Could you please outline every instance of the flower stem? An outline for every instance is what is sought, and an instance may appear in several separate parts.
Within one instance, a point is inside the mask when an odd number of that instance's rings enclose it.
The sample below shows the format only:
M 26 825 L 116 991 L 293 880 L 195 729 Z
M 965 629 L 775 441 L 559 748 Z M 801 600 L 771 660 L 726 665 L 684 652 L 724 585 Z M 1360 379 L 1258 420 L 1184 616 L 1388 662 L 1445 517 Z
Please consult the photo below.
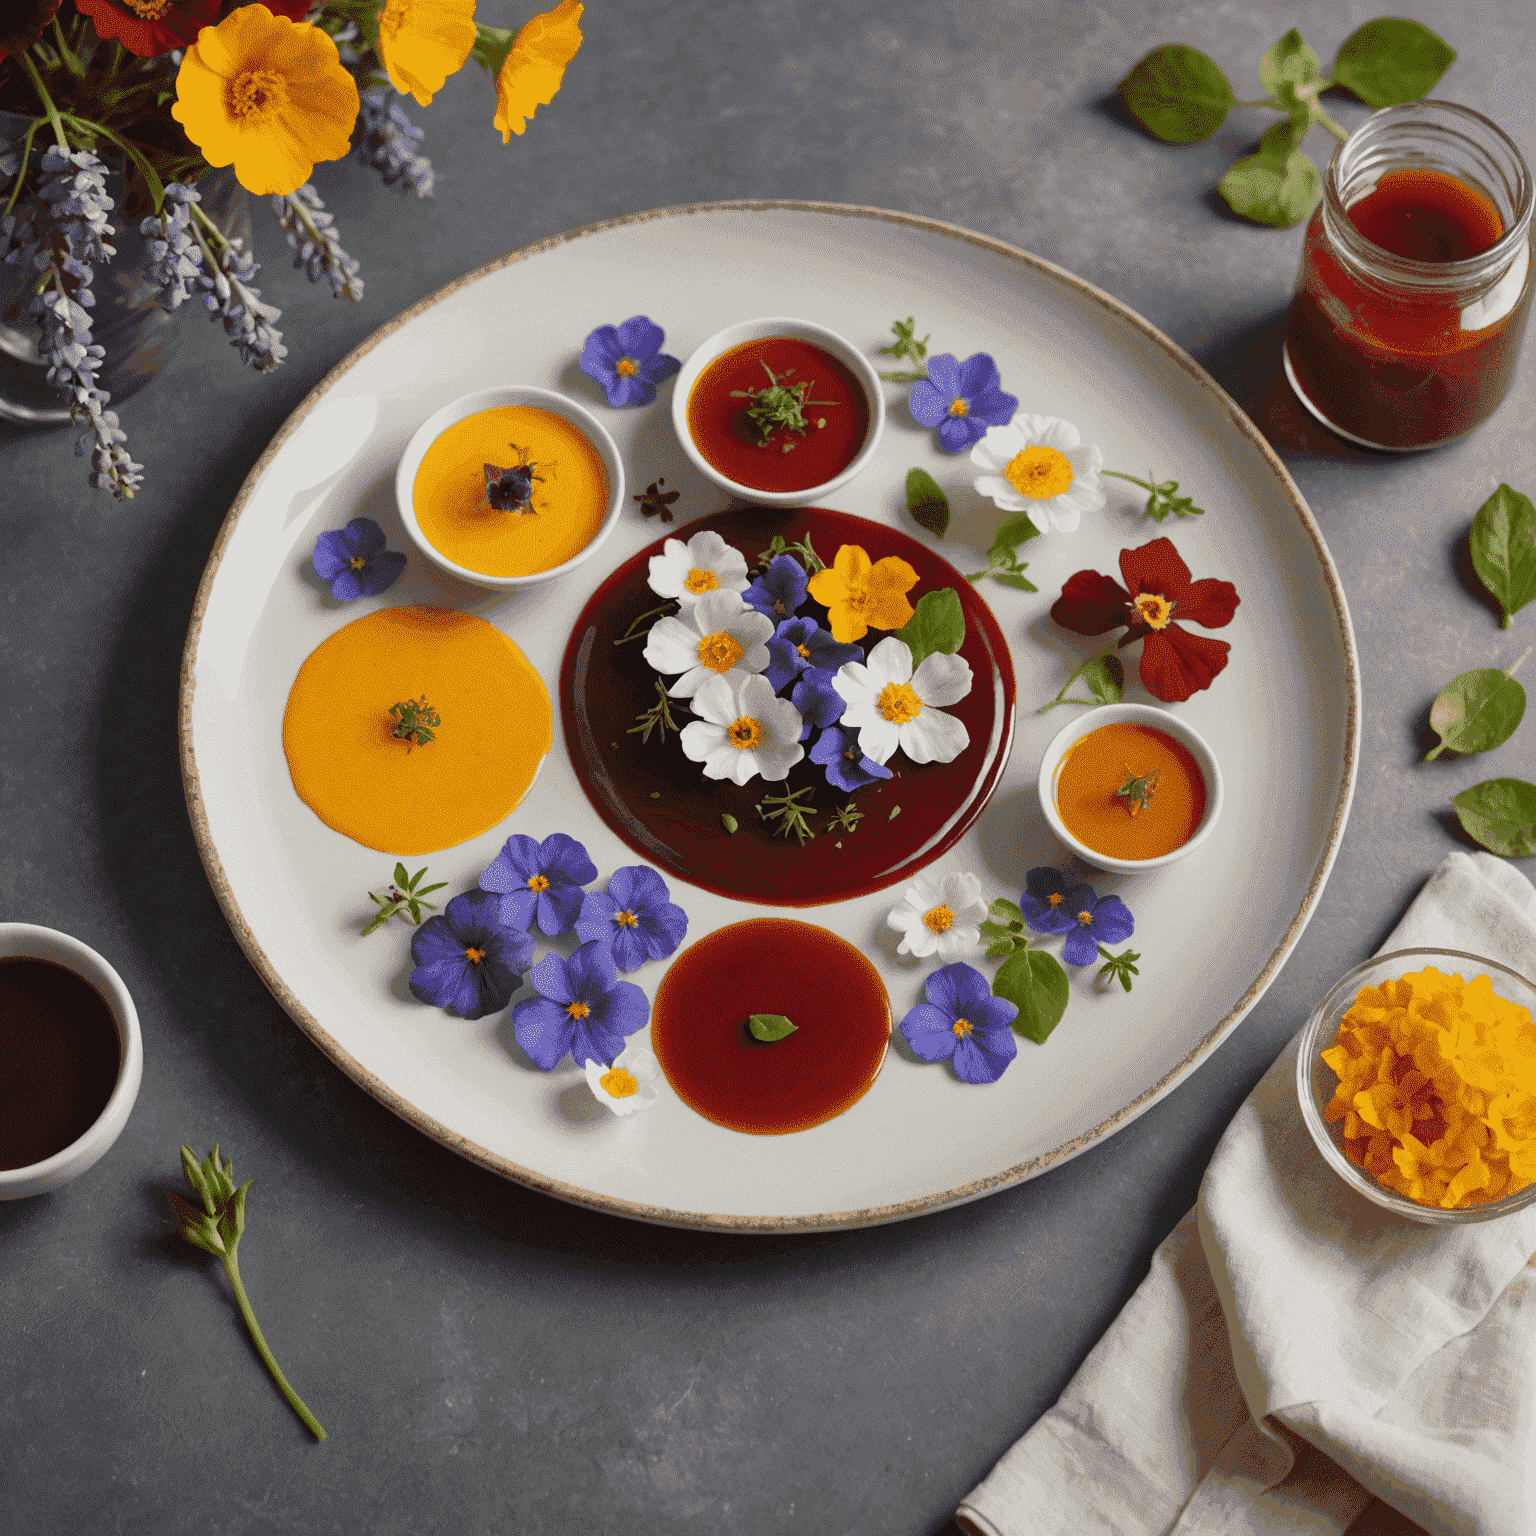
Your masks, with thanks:
M 60 55 L 70 73 L 77 78 L 83 78 L 86 72 L 84 65 L 66 40 L 56 12 L 52 22 L 57 41 Z
M 240 1277 L 237 1259 L 233 1252 L 221 1256 L 237 1303 L 250 1335 L 262 1360 L 293 1410 L 318 1441 L 325 1441 L 327 1433 L 290 1385 L 268 1347 L 257 1322 Z
M 46 114 L 54 130 L 58 147 L 66 154 L 70 153 L 70 146 L 64 131 L 63 125 L 58 109 L 54 104 L 41 77 L 28 53 L 24 52 L 19 56 L 24 69 L 31 80 Z
M 1150 492 L 1155 492 L 1159 487 L 1149 482 L 1128 474 L 1108 469 L 1100 469 L 1101 474 L 1123 479 L 1140 487 Z

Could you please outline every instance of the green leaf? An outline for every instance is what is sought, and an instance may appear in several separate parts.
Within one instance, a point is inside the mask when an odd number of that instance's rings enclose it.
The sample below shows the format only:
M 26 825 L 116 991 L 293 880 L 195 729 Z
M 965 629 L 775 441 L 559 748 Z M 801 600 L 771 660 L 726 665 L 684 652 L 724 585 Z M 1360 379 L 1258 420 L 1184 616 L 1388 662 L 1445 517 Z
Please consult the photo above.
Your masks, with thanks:
M 990 576 L 1002 583 L 1020 590 L 1034 592 L 1039 590 L 1023 576 L 1022 572 L 1027 569 L 1027 563 L 1018 561 L 1017 550 L 1021 545 L 1038 536 L 1040 531 L 1027 516 L 1022 516 L 1000 527 L 989 549 L 989 565 L 985 570 L 969 574 L 967 579 L 973 583 Z
M 1012 1026 L 1017 1032 L 1038 1043 L 1044 1044 L 1065 1013 L 1069 995 L 1068 981 L 1062 966 L 1053 955 L 1033 948 L 1014 953 L 999 969 L 993 987 L 994 994 L 1016 1004 L 1019 1012 Z
M 1259 224 L 1287 228 L 1307 218 L 1321 198 L 1321 177 L 1309 155 L 1288 146 L 1292 143 L 1293 124 L 1285 122 L 1274 125 L 1261 139 L 1261 150 L 1238 161 L 1222 178 L 1218 188 L 1232 211 Z
M 798 1029 L 787 1016 L 776 1014 L 753 1014 L 748 1021 L 748 1027 L 753 1037 L 762 1042 L 771 1043 L 785 1038 Z
M 1519 725 L 1526 707 L 1525 689 L 1507 672 L 1492 668 L 1479 668 L 1460 673 L 1438 694 L 1430 711 L 1430 724 L 1442 739 L 1426 756 L 1426 762 L 1448 749 L 1465 756 L 1487 751 L 1503 743 Z
M 723 813 L 721 817 L 722 826 L 727 834 L 734 834 L 738 829 L 739 824 L 736 818 L 729 813 Z
M 1471 558 L 1479 579 L 1498 602 L 1503 612 L 1502 627 L 1509 628 L 1514 614 L 1536 597 L 1536 509 L 1529 498 L 1502 483 L 1475 514 L 1470 533 Z
M 1265 52 L 1260 65 L 1260 78 L 1264 91 L 1279 96 L 1286 87 L 1294 88 L 1316 83 L 1322 79 L 1319 57 L 1301 37 L 1299 30 L 1293 28 Z
M 1506 777 L 1485 781 L 1457 795 L 1452 802 L 1463 829 L 1484 848 L 1503 857 L 1524 857 L 1536 854 L 1536 784 Z
M 1379 108 L 1416 100 L 1428 95 L 1458 54 L 1423 24 L 1403 18 L 1379 18 L 1363 25 L 1341 44 L 1333 71 L 1333 82 L 1349 89 L 1371 107 Z
M 1016 924 L 1022 927 L 1025 921 L 1024 916 L 1019 906 L 1005 898 L 999 897 L 990 902 L 988 909 L 990 916 L 1001 922 Z
M 476 40 L 470 52 L 475 61 L 484 67 L 493 80 L 498 76 L 517 35 L 515 30 L 484 26 L 476 23 Z
M 939 537 L 944 537 L 950 520 L 950 508 L 944 493 L 932 476 L 922 469 L 915 467 L 908 471 L 905 482 L 905 493 L 908 510 L 919 525 Z
M 926 593 L 915 606 L 914 617 L 894 636 L 907 645 L 911 652 L 914 671 L 927 656 L 936 653 L 953 654 L 959 650 L 965 639 L 966 625 L 958 595 L 951 587 Z
M 1125 677 L 1123 662 L 1113 649 L 1088 659 L 1069 678 L 1056 697 L 1038 709 L 1039 713 L 1062 704 L 1101 705 L 1119 702 L 1122 697 Z M 1090 698 L 1067 698 L 1067 691 L 1080 677 L 1089 691 Z
M 1185 144 L 1205 140 L 1219 128 L 1236 102 L 1231 86 L 1219 65 L 1198 50 L 1181 44 L 1169 44 L 1153 50 L 1140 60 L 1118 85 L 1118 93 L 1128 109 L 1149 132 L 1166 142 Z

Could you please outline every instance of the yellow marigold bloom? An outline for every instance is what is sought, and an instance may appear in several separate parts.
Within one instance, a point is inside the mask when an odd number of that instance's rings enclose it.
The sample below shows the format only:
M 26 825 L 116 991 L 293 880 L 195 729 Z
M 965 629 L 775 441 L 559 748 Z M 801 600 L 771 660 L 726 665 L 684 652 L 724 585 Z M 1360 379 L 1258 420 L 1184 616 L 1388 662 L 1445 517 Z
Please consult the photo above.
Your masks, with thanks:
M 429 105 L 435 92 L 464 65 L 476 41 L 475 0 L 389 0 L 379 17 L 379 51 L 390 81 L 401 94 L 410 94 L 422 106 Z
M 336 44 L 321 29 L 274 15 L 263 4 L 241 5 L 216 27 L 204 27 L 184 57 L 176 80 L 177 100 L 171 112 L 212 167 L 234 165 L 236 177 L 247 190 L 258 195 L 289 194 L 309 179 L 315 162 L 345 157 L 359 106 L 357 86 L 339 60 Z
M 585 7 L 577 0 L 563 0 L 553 11 L 532 17 L 517 34 L 496 81 L 498 104 L 492 125 L 501 131 L 504 143 L 509 143 L 512 132 L 521 135 L 538 106 L 550 104 L 562 84 L 565 67 L 581 47 L 582 35 L 578 23 Z
M 828 609 L 832 636 L 839 644 L 860 641 L 870 628 L 896 631 L 912 619 L 914 610 L 905 595 L 918 581 L 917 573 L 906 561 L 892 555 L 874 563 L 860 546 L 841 546 L 832 565 L 814 574 L 807 585 L 810 596 Z

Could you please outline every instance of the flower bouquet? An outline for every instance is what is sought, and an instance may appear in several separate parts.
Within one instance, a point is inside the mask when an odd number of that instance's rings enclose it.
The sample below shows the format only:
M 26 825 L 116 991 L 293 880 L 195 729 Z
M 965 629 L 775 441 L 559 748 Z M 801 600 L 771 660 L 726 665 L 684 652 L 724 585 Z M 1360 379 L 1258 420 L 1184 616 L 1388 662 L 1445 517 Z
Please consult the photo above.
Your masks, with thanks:
M 581 41 L 581 0 L 563 0 L 516 32 L 476 25 L 474 0 L 7 0 L 0 18 L 0 112 L 20 128 L 0 141 L 0 253 L 20 285 L 0 317 L 13 356 L 26 342 L 76 420 L 89 422 L 76 453 L 92 455 L 91 484 L 129 498 L 143 478 L 101 383 L 106 350 L 92 335 L 93 285 L 117 251 L 113 240 L 137 227 L 149 253 L 141 277 L 165 312 L 196 297 L 223 326 L 244 361 L 268 373 L 285 358 L 277 309 L 261 300 L 250 242 L 212 217 L 196 184 L 212 170 L 229 166 L 245 191 L 267 197 L 299 265 L 339 297 L 360 299 L 362 282 L 309 178 L 315 163 L 355 153 L 397 190 L 430 197 L 434 171 L 419 149 L 422 134 L 398 104 L 406 93 L 423 106 L 472 55 L 496 81 L 495 127 L 507 143 L 554 96 Z M 109 196 L 107 177 L 123 176 L 122 198 Z

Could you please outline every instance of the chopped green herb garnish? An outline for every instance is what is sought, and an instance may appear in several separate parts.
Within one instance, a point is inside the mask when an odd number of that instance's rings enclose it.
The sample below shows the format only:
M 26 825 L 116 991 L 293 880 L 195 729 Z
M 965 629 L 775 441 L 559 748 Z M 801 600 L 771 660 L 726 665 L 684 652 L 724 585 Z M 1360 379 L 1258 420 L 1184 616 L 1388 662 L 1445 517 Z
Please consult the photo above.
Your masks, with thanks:
M 759 564 L 765 566 L 777 555 L 790 554 L 798 557 L 809 573 L 814 574 L 826 568 L 824 562 L 815 554 L 808 533 L 804 539 L 792 543 L 786 542 L 782 535 L 774 535 L 767 550 L 760 552 L 758 559 Z
M 1204 516 L 1204 510 L 1194 505 L 1191 497 L 1177 495 L 1179 482 L 1172 480 L 1157 482 L 1146 480 L 1121 472 L 1104 469 L 1101 473 L 1132 483 L 1150 493 L 1144 511 L 1156 522 L 1160 522 L 1171 513 L 1181 518 Z
M 813 401 L 807 398 L 813 382 L 805 381 L 792 385 L 782 383 L 763 360 L 759 360 L 771 383 L 766 387 L 755 391 L 731 390 L 731 398 L 744 398 L 754 402 L 744 413 L 760 434 L 758 447 L 768 447 L 774 431 L 783 430 L 803 437 L 809 427 L 802 410 L 807 405 L 831 406 L 840 403 L 835 401 Z M 784 451 L 788 451 L 795 445 L 785 444 Z
M 1139 953 L 1128 950 L 1117 956 L 1113 954 L 1102 944 L 1098 946 L 1098 952 L 1107 962 L 1098 970 L 1097 975 L 1108 986 L 1113 979 L 1118 979 L 1124 991 L 1128 992 L 1132 990 L 1131 976 L 1139 975 L 1139 970 L 1134 962 L 1141 958 Z
M 419 883 L 428 870 L 425 865 L 412 876 L 408 877 L 403 863 L 396 863 L 393 882 L 387 895 L 382 897 L 372 892 L 367 893 L 379 909 L 372 919 L 362 931 L 363 936 L 371 934 L 393 917 L 398 916 L 418 925 L 422 919 L 422 909 L 437 911 L 436 904 L 425 901 L 425 896 L 445 886 L 448 882 L 439 882 L 423 887 Z
M 809 803 L 802 804 L 800 800 L 813 794 L 813 786 L 808 786 L 800 790 L 777 796 L 767 796 L 755 806 L 759 816 L 766 821 L 779 821 L 780 825 L 775 830 L 775 835 L 787 836 L 793 832 L 801 846 L 815 836 L 806 817 L 813 810 Z
M 663 683 L 658 678 L 655 685 L 658 696 L 658 702 L 638 715 L 636 724 L 628 729 L 629 734 L 641 733 L 641 745 L 646 744 L 653 730 L 659 732 L 659 739 L 664 740 L 668 731 L 678 732 L 679 728 L 670 710 L 670 702 Z
M 891 327 L 896 340 L 892 344 L 878 349 L 879 354 L 898 359 L 907 359 L 922 365 L 927 355 L 927 335 L 920 341 L 915 338 L 915 320 L 910 315 L 906 321 L 896 320 Z M 899 370 L 879 373 L 879 378 L 893 382 L 918 382 L 927 378 L 926 367 L 913 370 Z
M 646 611 L 633 620 L 626 632 L 612 643 L 617 646 L 646 636 L 651 626 L 646 620 L 653 621 L 658 617 L 669 612 L 676 612 L 679 606 L 671 599 L 654 608 Z
M 395 738 L 409 743 L 408 750 L 415 745 L 424 745 L 434 740 L 437 727 L 442 723 L 438 713 L 423 697 L 418 700 L 409 700 L 394 704 L 388 712 L 393 723 L 391 733 Z
M 1155 766 L 1149 774 L 1135 776 L 1127 764 L 1126 771 L 1129 778 L 1114 791 L 1113 797 L 1127 800 L 1129 813 L 1133 818 L 1141 811 L 1150 809 L 1159 777 L 1159 771 Z
M 727 834 L 733 834 L 738 830 L 739 824 L 737 818 L 727 812 L 721 815 L 721 821 L 724 829 Z
M 841 831 L 850 832 L 856 830 L 857 823 L 864 817 L 865 813 L 857 809 L 854 801 L 850 800 L 845 806 L 831 813 L 829 821 L 829 829 L 834 828 Z

